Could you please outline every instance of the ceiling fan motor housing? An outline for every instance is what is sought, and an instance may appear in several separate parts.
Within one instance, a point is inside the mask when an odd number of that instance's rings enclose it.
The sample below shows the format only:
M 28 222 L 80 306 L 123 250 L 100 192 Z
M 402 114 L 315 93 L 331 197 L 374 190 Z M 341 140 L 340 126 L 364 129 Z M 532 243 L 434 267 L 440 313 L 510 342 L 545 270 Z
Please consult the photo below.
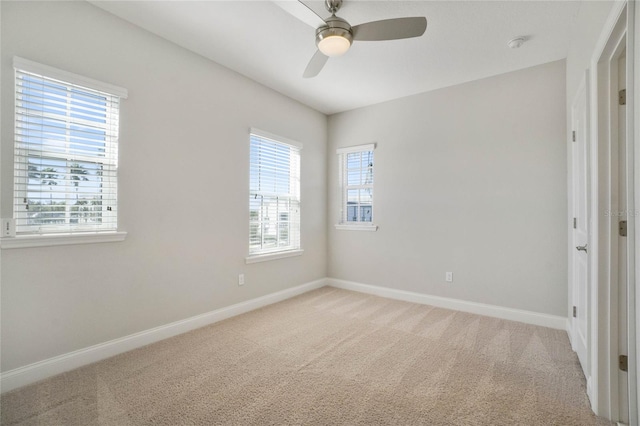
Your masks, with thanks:
M 319 27 L 316 31 L 316 45 L 319 45 L 323 39 L 334 36 L 342 37 L 348 41 L 350 46 L 353 43 L 353 37 L 351 27 L 347 21 L 334 15 L 326 19 L 326 26 Z

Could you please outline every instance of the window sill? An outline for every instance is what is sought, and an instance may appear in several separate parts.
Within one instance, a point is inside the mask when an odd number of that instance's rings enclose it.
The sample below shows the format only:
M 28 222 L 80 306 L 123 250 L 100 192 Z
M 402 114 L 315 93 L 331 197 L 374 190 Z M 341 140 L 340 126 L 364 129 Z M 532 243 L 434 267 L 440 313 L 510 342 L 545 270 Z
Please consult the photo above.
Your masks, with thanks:
M 304 250 L 300 249 L 296 250 L 291 250 L 289 251 L 264 254 L 250 256 L 245 259 L 246 264 L 250 264 L 255 263 L 268 261 L 290 257 L 299 256 L 303 254 Z
M 373 224 L 359 225 L 349 224 L 336 224 L 335 229 L 339 230 L 362 231 L 376 231 L 378 230 L 378 226 Z
M 10 249 L 36 247 L 97 243 L 116 242 L 122 241 L 127 237 L 127 232 L 97 232 L 93 233 L 61 234 L 29 235 L 25 235 L 13 237 L 6 237 L 0 238 L 0 249 Z

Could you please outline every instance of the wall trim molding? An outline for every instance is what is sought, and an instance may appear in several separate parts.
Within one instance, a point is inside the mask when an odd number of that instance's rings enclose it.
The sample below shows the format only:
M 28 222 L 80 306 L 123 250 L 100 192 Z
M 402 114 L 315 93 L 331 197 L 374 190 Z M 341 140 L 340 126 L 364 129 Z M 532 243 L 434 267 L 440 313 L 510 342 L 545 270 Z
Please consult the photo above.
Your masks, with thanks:
M 331 278 L 327 278 L 327 284 L 333 287 L 365 293 L 387 298 L 428 305 L 465 312 L 541 326 L 567 331 L 568 318 L 564 317 L 505 307 L 430 295 L 354 282 Z
M 92 232 L 70 233 L 55 234 L 35 235 L 22 235 L 11 237 L 4 237 L 0 238 L 0 249 L 13 249 L 37 247 L 44 247 L 64 245 L 118 242 L 124 241 L 128 232 L 120 231 L 107 231 L 105 232 Z
M 212 311 L 112 340 L 17 368 L 0 374 L 0 388 L 3 393 L 98 361 L 153 343 L 232 317 L 275 303 L 291 298 L 326 285 L 326 278 L 314 281 Z

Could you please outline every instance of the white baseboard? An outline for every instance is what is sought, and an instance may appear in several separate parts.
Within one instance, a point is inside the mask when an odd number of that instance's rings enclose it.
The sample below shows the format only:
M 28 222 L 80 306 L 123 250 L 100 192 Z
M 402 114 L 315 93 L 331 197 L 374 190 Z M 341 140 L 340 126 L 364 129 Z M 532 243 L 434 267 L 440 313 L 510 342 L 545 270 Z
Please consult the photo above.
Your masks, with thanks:
M 326 279 L 321 279 L 243 302 L 189 318 L 113 340 L 51 358 L 5 372 L 0 375 L 0 388 L 3 393 L 82 366 L 86 365 L 168 338 L 238 315 L 275 303 L 279 302 L 326 285 Z
M 567 318 L 563 317 L 504 307 L 424 294 L 353 282 L 331 278 L 327 278 L 328 286 L 370 294 L 387 298 L 428 305 L 471 313 L 503 319 L 515 321 L 562 330 L 567 330 Z

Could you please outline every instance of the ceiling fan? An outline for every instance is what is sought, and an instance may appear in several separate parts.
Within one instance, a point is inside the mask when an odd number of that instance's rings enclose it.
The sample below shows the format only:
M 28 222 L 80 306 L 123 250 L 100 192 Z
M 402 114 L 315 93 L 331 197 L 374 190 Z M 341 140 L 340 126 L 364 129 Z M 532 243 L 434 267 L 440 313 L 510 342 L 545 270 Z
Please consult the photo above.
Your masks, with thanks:
M 426 30 L 427 22 L 426 17 L 408 17 L 374 21 L 352 26 L 345 20 L 336 15 L 342 4 L 343 0 L 325 0 L 325 5 L 331 16 L 325 20 L 319 16 L 310 8 L 300 0 L 296 1 L 275 1 L 279 6 L 304 22 L 316 28 L 316 42 L 318 49 L 311 59 L 302 76 L 309 79 L 318 75 L 330 57 L 340 56 L 347 52 L 353 41 L 377 41 L 402 39 L 422 36 Z

